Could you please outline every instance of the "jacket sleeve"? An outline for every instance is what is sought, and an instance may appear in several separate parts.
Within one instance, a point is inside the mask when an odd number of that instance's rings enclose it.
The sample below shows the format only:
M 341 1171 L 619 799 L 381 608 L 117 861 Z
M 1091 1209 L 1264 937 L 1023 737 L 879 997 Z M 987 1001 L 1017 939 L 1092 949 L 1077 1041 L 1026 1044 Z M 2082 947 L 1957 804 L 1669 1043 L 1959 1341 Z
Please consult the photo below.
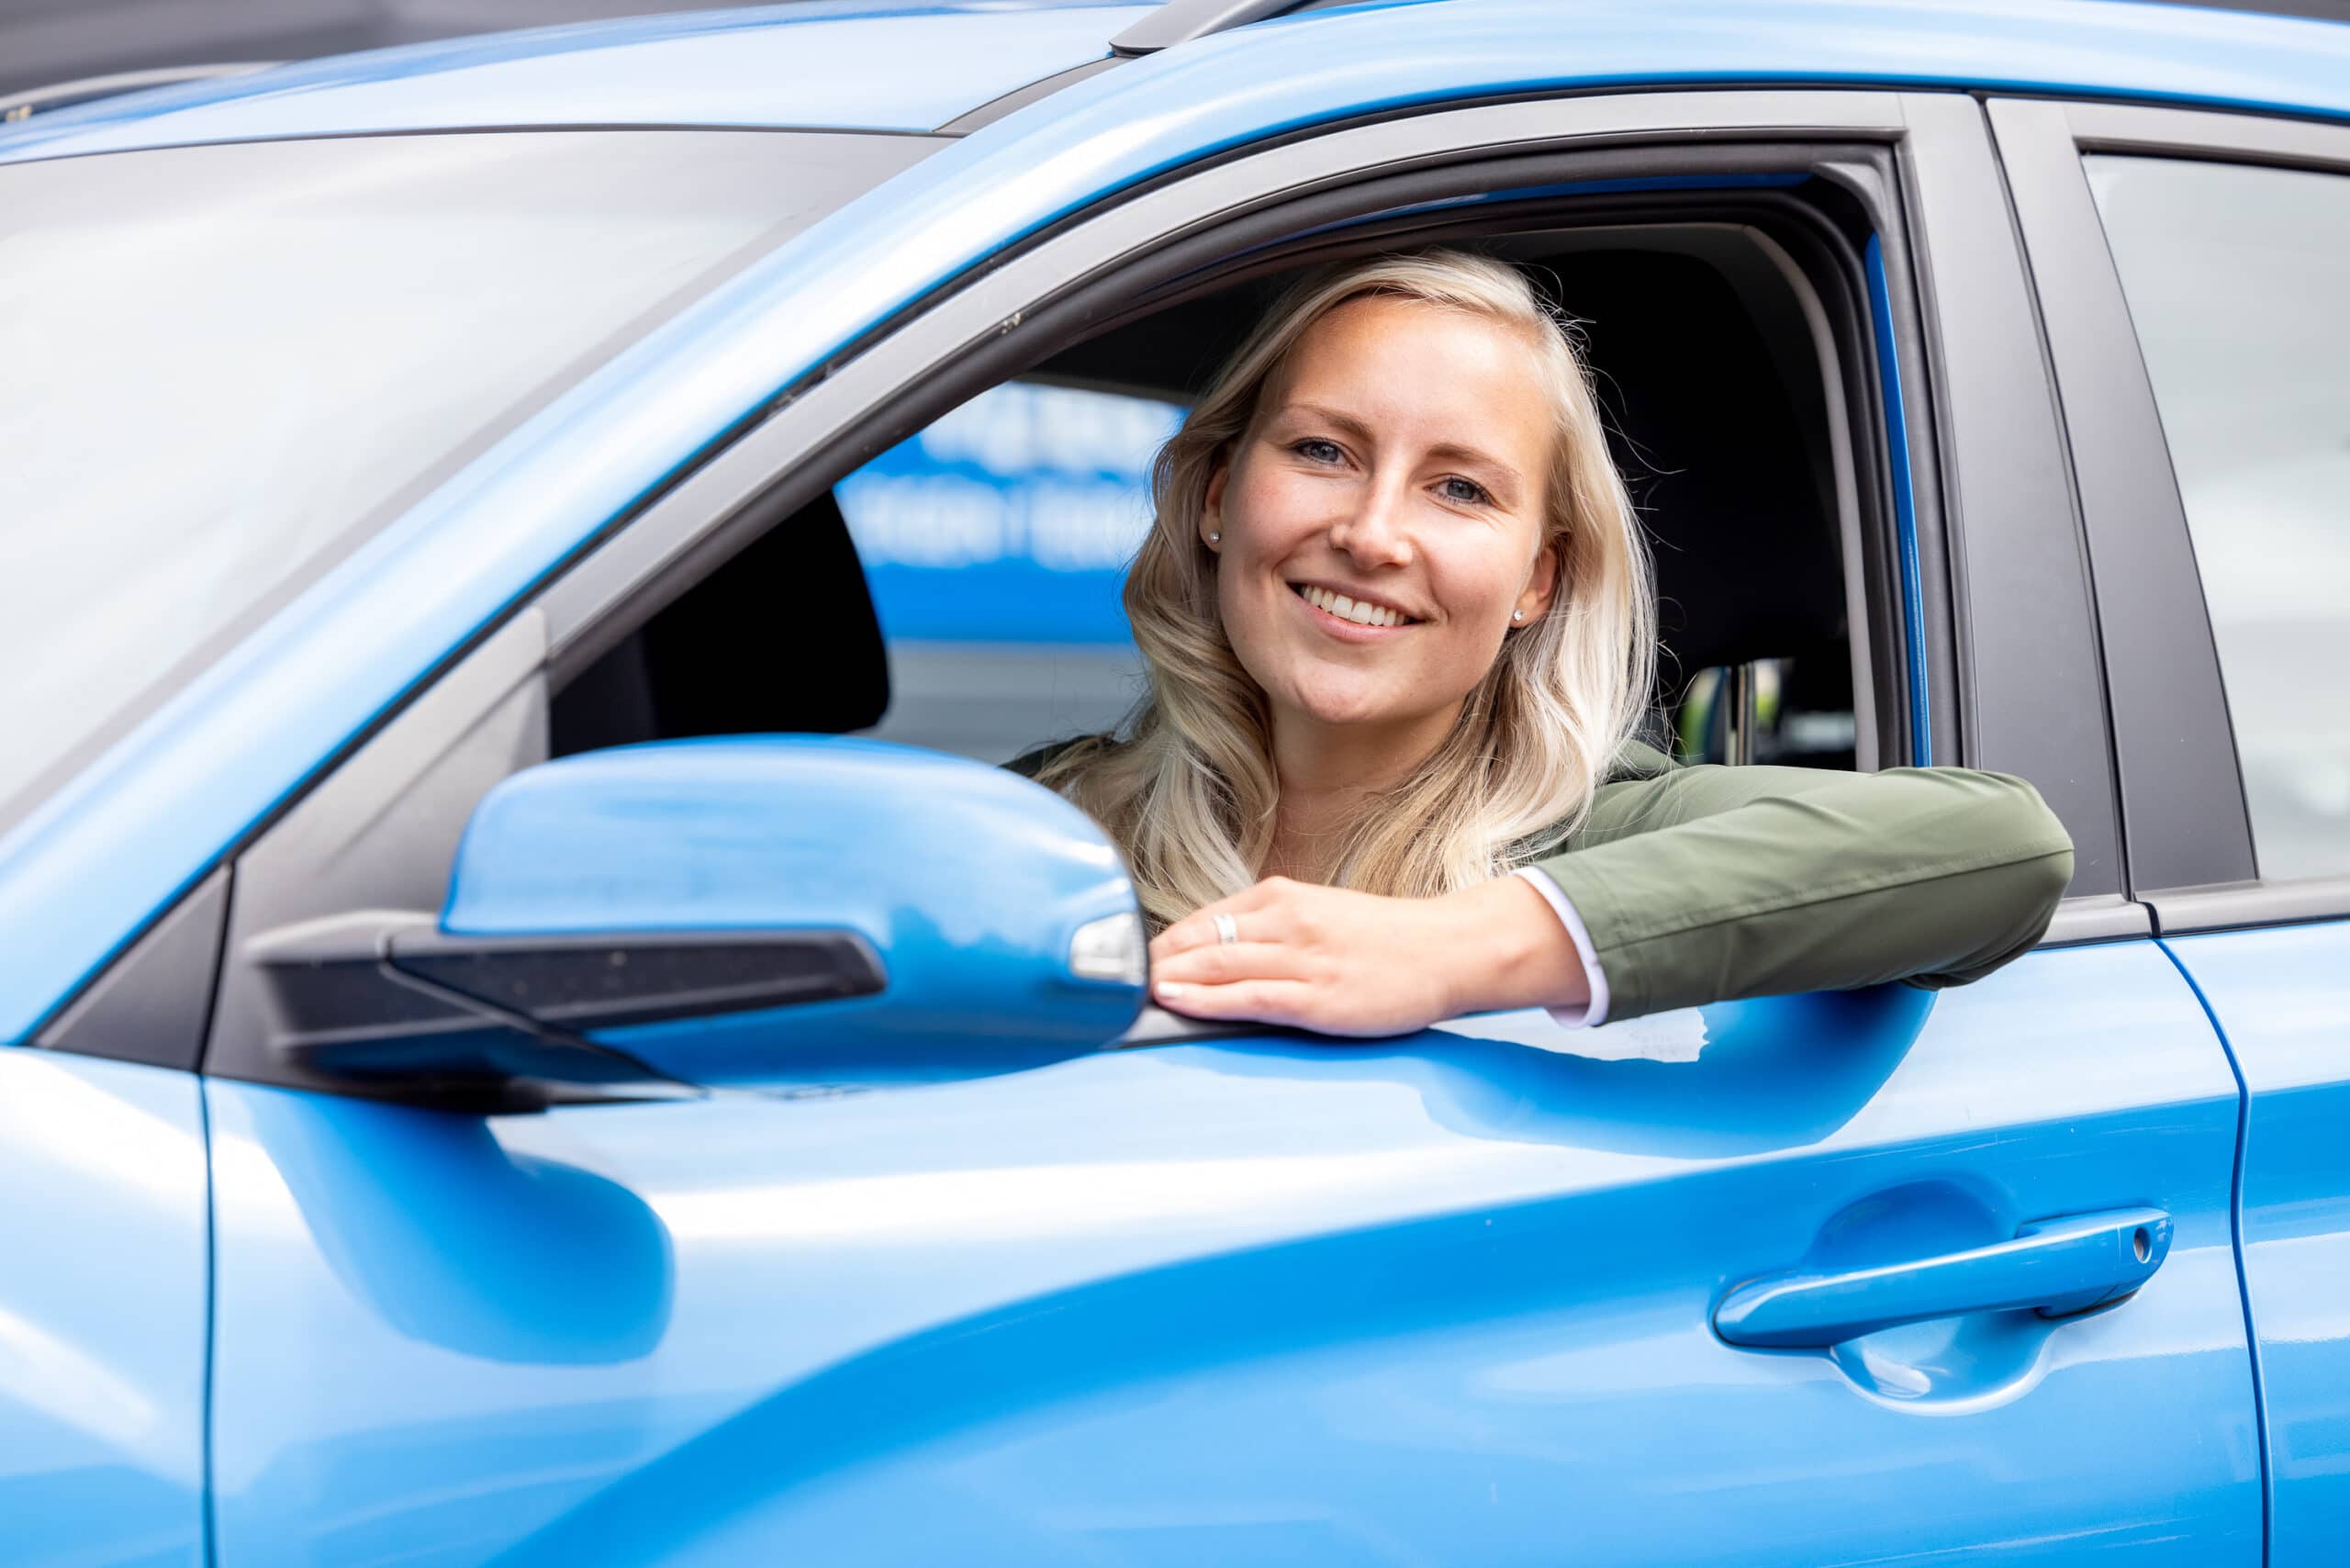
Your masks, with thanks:
M 2028 783 L 2012 776 L 1958 768 L 1894 768 L 1869 775 L 1788 767 L 1665 765 L 1601 789 L 1589 819 L 1563 851 L 1537 861 L 1580 912 L 1609 984 L 1611 1019 L 1751 996 L 1904 980 L 1930 988 L 1968 982 L 2028 950 L 2042 935 L 2072 873 L 2072 846 L 2065 830 Z

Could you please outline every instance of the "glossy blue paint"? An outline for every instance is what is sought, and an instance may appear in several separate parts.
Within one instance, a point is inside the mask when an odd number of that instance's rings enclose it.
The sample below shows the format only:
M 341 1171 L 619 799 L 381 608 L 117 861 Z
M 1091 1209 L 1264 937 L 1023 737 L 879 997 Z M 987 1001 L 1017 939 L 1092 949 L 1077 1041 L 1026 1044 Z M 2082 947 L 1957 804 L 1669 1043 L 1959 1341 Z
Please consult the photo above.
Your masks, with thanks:
M 1975 988 L 1773 999 L 1562 1035 L 1540 1014 L 1472 1019 L 1408 1041 L 1348 1047 L 1262 1040 L 1100 1054 L 1016 1075 L 830 1097 L 752 1092 L 487 1119 L 221 1082 L 213 1086 L 217 1562 L 1069 1562 L 1635 1561 L 1646 1563 L 2130 1561 L 2246 1568 L 2262 1555 L 2255 1397 L 2230 1223 L 2240 1097 L 2208 1019 L 2158 947 L 2129 943 L 2035 954 Z M 1519 82 L 1706 79 L 1694 60 L 1737 71 L 1887 82 L 2068 37 L 2099 45 L 2028 69 L 2123 74 L 2149 56 L 2216 99 L 2322 71 L 2325 30 L 2224 18 L 2233 44 L 2182 58 L 2215 20 L 2128 7 L 1907 9 L 1800 5 L 1747 16 L 1714 4 L 1605 16 L 1505 1 L 1299 19 L 1113 72 L 915 170 L 644 342 L 418 506 L 0 844 L 0 1039 L 16 1038 L 170 890 L 604 519 L 844 337 L 1069 205 L 1269 127 Z M 65 1551 L 191 1559 L 200 1551 L 205 1104 L 186 1077 L 0 1052 L 0 1174 L 17 1193 L 6 1257 L 64 1264 L 0 1273 L 0 1496 Z M 2130 1209 L 2171 1216 L 2163 1267 L 2130 1299 L 2066 1320 L 1998 1309 L 1912 1322 L 1810 1349 L 1742 1350 L 1710 1331 L 1711 1308 L 1732 1286 L 1837 1255 L 1935 1256 L 1995 1247 L 2041 1217 Z M 2344 1109 L 2318 1064 L 2342 998 L 2308 981 L 2339 936 L 2210 989 L 2221 1021 L 2248 1007 L 2282 1072 L 2255 1075 L 2245 1252 L 2300 1348 L 2339 1346 L 2326 1320 L 2344 1179 L 2317 1130 Z M 590 867 L 524 785 L 465 854 L 449 924 L 494 932 L 577 913 Z M 2316 1393 L 2276 1416 L 2301 1526 L 2338 1519 L 2339 1358 L 2295 1361 Z M 766 913 L 754 842 L 695 888 L 647 834 L 626 870 L 635 896 L 701 925 L 724 896 Z M 724 832 L 767 821 L 748 782 L 731 808 L 693 818 Z M 2283 1159 L 2262 1163 L 2268 1105 Z
M 1931 714 L 1915 513 L 1915 500 L 1908 440 L 1908 424 L 1881 241 L 1872 233 L 1865 252 L 1870 305 L 1877 352 L 1879 380 L 1885 403 L 1887 447 L 1891 462 L 1904 627 L 1908 647 L 1907 671 L 1912 739 L 1910 763 L 1922 767 L 1932 763 Z
M 2314 1568 L 2340 1562 L 2350 1529 L 2350 923 L 2330 923 L 2165 939 L 2208 1002 L 2227 1041 L 2249 1096 L 2239 1218 L 2245 1294 L 2255 1328 L 2268 1447 L 2272 1511 L 2270 1568 Z
M 1037 1067 L 1097 1048 L 1127 1030 L 1144 1002 L 1141 924 L 1133 890 L 1116 851 L 1085 813 L 1047 790 L 998 767 L 885 743 L 828 736 L 770 736 L 666 743 L 591 752 L 523 770 L 495 786 L 476 809 L 457 854 L 442 928 L 452 935 L 492 937 L 615 932 L 846 930 L 863 938 L 887 972 L 880 993 L 761 1012 L 596 1031 L 596 1036 L 680 1081 L 697 1083 L 855 1083 L 959 1077 Z M 1128 973 L 1085 977 L 1071 970 L 1080 931 L 1105 934 L 1104 921 L 1127 938 Z
M 800 126 L 926 131 L 1029 82 L 1107 55 L 1107 40 L 1149 6 L 1069 0 L 1022 6 L 979 0 L 852 1 L 800 3 L 653 17 L 451 39 L 276 67 L 266 72 L 106 99 L 41 116 L 0 139 L 0 162 L 197 142 L 508 126 Z
M 188 1074 L 84 1058 L 12 1050 L 0 1057 L 0 1552 L 11 1564 L 203 1563 L 205 1399 L 208 1290 L 207 1153 L 199 1083 Z
M 1825 1348 L 1913 1323 L 1979 1313 L 2031 1310 L 2049 1318 L 2085 1310 L 2141 1288 L 2167 1253 L 2172 1226 L 2159 1210 L 2139 1208 L 2031 1222 L 2019 1227 L 2013 1239 L 1940 1252 L 1885 1245 L 1882 1204 L 1872 1204 L 1862 1214 L 1823 1234 L 1830 1249 L 1798 1271 L 1744 1282 L 1726 1295 L 1713 1315 L 1716 1330 L 1729 1343 L 1760 1348 Z
M 408 1558 L 532 1564 L 800 1562 L 1698 1563 L 2065 1562 L 2093 1551 L 2204 1568 L 2259 1562 L 2256 1455 L 2227 1213 L 2236 1091 L 2206 1019 L 2163 955 L 2145 943 L 2034 954 L 1982 984 L 1934 997 L 1904 988 L 1719 1006 L 1570 1036 L 1539 1014 L 1472 1018 L 1413 1040 L 1348 1047 L 1256 1040 L 1120 1051 L 1011 1077 L 856 1095 L 567 1108 L 485 1121 L 232 1084 L 213 1088 L 219 1177 L 218 1530 L 223 1565 Z M 2066 1321 L 2001 1312 L 1885 1331 L 1823 1352 L 1733 1350 L 1709 1331 L 1708 1309 L 1727 1282 L 1787 1268 L 1862 1205 L 1954 1240 L 2003 1238 L 2033 1216 L 2141 1204 L 2175 1217 L 2170 1258 L 2129 1302 Z M 1633 1050 L 1696 1059 L 1590 1059 L 1569 1048 Z
M 1024 234 L 1147 176 L 1272 132 L 1401 105 L 1547 88 L 1735 81 L 2016 86 L 2350 116 L 2350 28 L 2165 6 L 2013 3 L 1887 7 L 1863 0 L 1821 0 L 1755 7 L 1725 0 L 1572 9 L 1542 0 L 1324 12 L 1226 34 L 1105 72 L 995 122 L 835 213 L 586 379 L 394 522 L 0 840 L 0 928 L 29 934 L 0 979 L 0 1041 L 20 1039 L 229 844 L 476 630 L 539 580 L 600 524 L 665 481 L 740 419 L 848 341 Z
M 2236 1157 L 2233 1177 L 2233 1227 L 2239 1289 L 2245 1318 L 2256 1426 L 2260 1440 L 2264 1540 L 2273 1545 L 2275 1538 L 2272 1447 L 2268 1434 L 2266 1382 L 2260 1341 L 2246 1282 L 2244 1247 L 2244 1194 L 2251 1103 L 2242 1070 L 2209 1002 L 2170 944 L 2160 944 L 2204 1007 L 2229 1054 L 2230 1066 L 2237 1082 L 2240 1101 Z

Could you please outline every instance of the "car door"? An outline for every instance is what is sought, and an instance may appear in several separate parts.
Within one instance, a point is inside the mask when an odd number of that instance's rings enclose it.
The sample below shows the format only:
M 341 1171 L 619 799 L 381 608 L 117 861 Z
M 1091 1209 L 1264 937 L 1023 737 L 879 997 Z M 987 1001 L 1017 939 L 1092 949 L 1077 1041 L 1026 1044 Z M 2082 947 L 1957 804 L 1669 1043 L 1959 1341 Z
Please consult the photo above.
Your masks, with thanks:
M 1958 475 L 2002 473 L 2060 579 L 2042 646 L 2085 655 L 2088 617 L 2062 481 L 2027 460 L 2056 437 L 1981 111 L 1964 95 L 1686 94 L 1500 106 L 1304 139 L 1171 184 L 1015 257 L 801 393 L 473 648 L 242 855 L 208 1066 L 216 1250 L 212 1458 L 219 1562 L 1883 1562 L 1942 1552 L 2042 1562 L 2109 1550 L 2195 1565 L 2258 1561 L 2258 1442 L 2228 1211 L 2239 1096 L 2210 1024 L 2168 958 L 2132 930 L 2109 857 L 2110 800 L 2066 745 L 2102 723 L 2027 726 L 1960 689 L 1949 529 Z M 829 482 L 877 429 L 902 430 L 989 363 L 966 352 L 1097 272 L 1106 288 L 1197 224 L 1420 156 L 1505 142 L 1737 140 L 1827 126 L 1892 160 L 1874 263 L 1886 447 L 1901 457 L 1902 571 L 1869 590 L 1911 674 L 1903 720 L 1919 760 L 1967 759 L 2044 775 L 2088 846 L 2084 895 L 2050 946 L 1976 987 L 1795 997 L 1693 1010 L 1569 1038 L 1542 1015 L 1472 1018 L 1393 1043 L 1163 1036 L 1040 1070 L 843 1094 L 738 1092 L 488 1115 L 332 1092 L 267 1068 L 244 969 L 256 935 L 333 909 L 435 909 L 464 811 L 490 783 L 543 754 L 547 678 L 758 516 L 756 498 Z M 2077 1263 L 2086 1246 L 2126 1300 L 2020 1305 L 2002 1267 Z M 1269 47 L 1255 79 L 1291 81 L 1304 61 Z M 2094 689 L 2094 665 L 2057 661 L 2047 680 Z M 1870 1298 L 1858 1317 L 1820 1305 L 1846 1288 Z
M 2337 1561 L 2350 1519 L 2350 1333 L 2340 1306 L 2350 1274 L 2350 1163 L 2338 1135 L 2350 1095 L 2350 707 L 2339 673 L 2350 646 L 2350 465 L 2343 417 L 2350 398 L 2350 319 L 2340 280 L 2350 233 L 2350 132 L 2335 126 L 2103 106 L 1999 104 L 1993 108 L 2019 195 L 2077 444 L 2116 707 L 2133 884 L 2225 1038 L 2248 1094 L 2235 1221 L 2259 1370 L 2272 1518 L 2271 1562 L 2282 1568 Z

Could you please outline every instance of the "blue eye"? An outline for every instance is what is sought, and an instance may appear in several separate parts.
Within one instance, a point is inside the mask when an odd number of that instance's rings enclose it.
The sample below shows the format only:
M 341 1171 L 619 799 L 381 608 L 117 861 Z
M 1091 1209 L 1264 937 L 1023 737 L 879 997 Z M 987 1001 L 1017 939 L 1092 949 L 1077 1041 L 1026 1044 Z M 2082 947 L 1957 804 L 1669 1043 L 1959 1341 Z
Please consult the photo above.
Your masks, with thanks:
M 1452 476 L 1441 481 L 1442 492 L 1447 499 L 1465 504 L 1482 505 L 1490 504 L 1492 498 L 1483 487 L 1459 476 Z
M 1343 453 L 1336 443 L 1320 438 L 1309 438 L 1292 444 L 1292 450 L 1312 462 L 1322 463 L 1335 463 L 1343 460 Z

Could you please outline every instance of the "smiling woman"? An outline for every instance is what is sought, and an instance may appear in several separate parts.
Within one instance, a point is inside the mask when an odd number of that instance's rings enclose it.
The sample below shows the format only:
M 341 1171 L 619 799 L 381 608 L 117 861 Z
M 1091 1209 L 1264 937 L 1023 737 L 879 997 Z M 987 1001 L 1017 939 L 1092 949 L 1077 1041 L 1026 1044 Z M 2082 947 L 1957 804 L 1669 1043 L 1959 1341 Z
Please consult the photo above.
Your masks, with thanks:
M 1543 1004 L 1571 1025 L 1759 994 L 1908 980 L 1931 986 L 1978 978 L 2038 940 L 2071 873 L 2066 833 L 2022 779 L 1955 768 L 1893 769 L 1871 776 L 1779 767 L 1677 767 L 1636 740 L 1652 680 L 1655 615 L 1645 548 L 1583 373 L 1562 327 L 1517 270 L 1492 258 L 1435 250 L 1344 265 L 1306 278 L 1278 301 L 1214 378 L 1156 463 L 1154 523 L 1128 577 L 1125 602 L 1149 673 L 1149 690 L 1124 730 L 1030 753 L 1013 764 L 1091 811 L 1122 845 L 1152 921 L 1154 989 L 1170 1009 L 1362 1035 L 1404 1031 L 1458 1013 Z

